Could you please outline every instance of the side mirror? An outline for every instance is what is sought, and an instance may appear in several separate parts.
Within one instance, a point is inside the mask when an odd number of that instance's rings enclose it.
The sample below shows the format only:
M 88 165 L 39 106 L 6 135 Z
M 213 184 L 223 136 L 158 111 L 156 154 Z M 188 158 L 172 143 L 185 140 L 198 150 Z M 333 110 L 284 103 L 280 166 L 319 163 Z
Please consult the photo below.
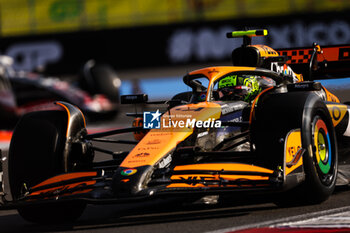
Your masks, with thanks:
M 122 95 L 121 98 L 121 104 L 135 104 L 146 103 L 148 100 L 148 95 L 146 94 L 136 94 L 134 95 Z

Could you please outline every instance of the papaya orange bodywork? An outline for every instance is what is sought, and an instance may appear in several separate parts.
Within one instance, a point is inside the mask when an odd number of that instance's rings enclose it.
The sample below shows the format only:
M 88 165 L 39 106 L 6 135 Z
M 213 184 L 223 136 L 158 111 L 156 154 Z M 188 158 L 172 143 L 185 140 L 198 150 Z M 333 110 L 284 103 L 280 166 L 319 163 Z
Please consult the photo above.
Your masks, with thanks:
M 252 71 L 257 69 L 253 67 L 224 66 L 220 66 L 216 67 L 209 67 L 193 71 L 189 73 L 189 75 L 193 75 L 200 74 L 205 75 L 209 80 L 209 87 L 218 79 L 224 75 L 225 75 L 232 72 L 247 70 L 245 71 Z M 209 100 L 210 94 L 210 88 L 208 88 L 206 97 L 206 101 L 211 101 Z
M 279 54 L 273 49 L 272 48 L 265 45 L 250 45 L 250 47 L 255 47 L 259 52 L 261 57 L 272 57 L 279 56 Z
M 223 171 L 221 170 L 228 171 L 238 171 L 257 172 L 268 173 L 272 174 L 274 170 L 271 170 L 264 168 L 252 165 L 237 163 L 208 163 L 204 164 L 194 164 L 188 165 L 176 166 L 173 171 L 193 170 L 206 170 Z
M 173 150 L 179 142 L 181 142 L 193 133 L 193 128 L 178 128 L 168 127 L 170 128 L 153 129 L 137 144 L 125 159 L 120 166 L 133 168 L 136 167 L 155 164 L 163 157 Z M 179 121 L 188 119 L 185 116 L 189 115 L 193 119 L 206 121 L 208 118 L 217 119 L 221 116 L 221 108 L 218 104 L 206 102 L 202 102 L 197 104 L 191 104 L 179 106 L 173 108 L 161 116 L 161 122 L 170 120 L 175 120 Z
M 96 181 L 94 180 L 90 181 L 85 181 L 71 184 L 63 185 L 55 187 L 33 192 L 29 194 L 29 197 L 31 197 L 44 194 L 52 193 L 56 191 L 68 190 L 80 187 L 89 186 L 96 184 Z M 82 190 L 76 191 L 73 193 L 71 193 L 71 195 L 75 194 L 79 194 L 88 192 L 92 190 L 93 189 L 88 189 L 86 190 Z
M 74 173 L 69 173 L 61 175 L 56 176 L 46 180 L 32 187 L 32 189 L 35 189 L 40 187 L 43 186 L 60 182 L 64 181 L 69 180 L 80 178 L 89 177 L 93 177 L 97 176 L 97 172 L 78 172 Z
M 224 171 L 247 172 L 259 172 L 268 174 L 272 174 L 274 172 L 268 169 L 252 165 L 242 164 L 236 163 L 232 164 L 226 163 L 209 163 L 207 164 L 200 164 L 184 165 L 175 167 L 173 171 L 191 171 L 192 174 L 176 175 L 171 175 L 171 180 L 178 183 L 174 183 L 167 186 L 167 188 L 180 188 L 178 187 L 186 188 L 209 187 L 216 187 L 223 186 L 220 184 L 211 184 L 195 183 L 195 181 L 214 181 L 220 183 L 221 180 L 236 181 L 234 180 L 268 181 L 270 176 L 258 175 L 238 175 L 220 174 L 220 172 Z M 218 174 L 196 174 L 196 170 L 201 171 L 217 171 Z M 224 187 L 236 187 L 239 185 L 230 184 L 226 185 L 225 183 Z M 248 187 L 253 186 L 249 184 L 245 185 L 240 183 L 239 187 Z M 256 187 L 260 185 L 264 186 L 264 184 L 255 184 Z
M 328 104 L 326 105 L 330 114 L 332 121 L 333 125 L 336 126 L 342 121 L 345 116 L 347 112 L 348 108 L 346 105 L 340 104 Z
M 339 97 L 337 97 L 326 89 L 324 86 L 323 88 L 326 93 L 327 102 L 328 101 L 333 102 L 340 103 L 340 100 L 337 98 Z
M 291 162 L 294 158 L 295 157 L 298 150 L 302 148 L 301 137 L 300 129 L 296 129 L 298 130 L 294 130 L 289 133 L 286 138 L 285 149 L 285 164 L 287 164 Z M 303 165 L 303 161 L 302 158 L 300 158 L 295 165 L 288 167 L 290 166 L 286 166 L 285 169 L 285 175 L 287 175 L 289 174 L 297 168 Z

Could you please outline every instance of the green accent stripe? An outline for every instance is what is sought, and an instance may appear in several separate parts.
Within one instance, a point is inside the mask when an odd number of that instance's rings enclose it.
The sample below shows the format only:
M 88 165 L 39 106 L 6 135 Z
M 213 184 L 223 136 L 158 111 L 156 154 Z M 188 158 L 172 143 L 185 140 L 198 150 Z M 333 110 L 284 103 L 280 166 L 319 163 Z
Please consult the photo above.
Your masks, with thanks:
M 268 34 L 268 30 L 264 29 L 258 29 L 260 30 L 256 30 L 240 31 L 234 31 L 230 33 L 228 33 L 230 37 L 240 37 L 247 36 L 251 37 L 256 36 L 267 36 Z

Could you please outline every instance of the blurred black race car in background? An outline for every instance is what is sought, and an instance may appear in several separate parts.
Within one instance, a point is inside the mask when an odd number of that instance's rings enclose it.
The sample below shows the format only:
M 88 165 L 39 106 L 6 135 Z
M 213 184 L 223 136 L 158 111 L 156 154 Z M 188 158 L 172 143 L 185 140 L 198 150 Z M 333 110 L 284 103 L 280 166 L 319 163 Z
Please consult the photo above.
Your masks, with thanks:
M 26 113 L 42 109 L 52 109 L 57 107 L 52 103 L 57 100 L 66 101 L 77 106 L 82 110 L 89 120 L 98 120 L 109 119 L 115 116 L 118 112 L 119 96 L 119 89 L 122 83 L 111 66 L 101 64 L 97 64 L 92 60 L 88 61 L 84 66 L 78 80 L 78 85 L 74 85 L 72 82 L 64 81 L 58 78 L 46 77 L 38 73 L 30 73 L 22 71 L 15 71 L 12 67 L 12 58 L 5 56 L 0 56 L 0 128 L 12 128 L 19 118 L 21 116 Z

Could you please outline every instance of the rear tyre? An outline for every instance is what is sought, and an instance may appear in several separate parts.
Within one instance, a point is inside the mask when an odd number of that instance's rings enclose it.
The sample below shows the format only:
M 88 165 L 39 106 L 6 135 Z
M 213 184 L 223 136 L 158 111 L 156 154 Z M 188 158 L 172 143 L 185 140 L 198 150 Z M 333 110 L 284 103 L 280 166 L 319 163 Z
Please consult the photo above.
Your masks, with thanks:
M 26 191 L 30 187 L 39 183 L 50 177 L 63 173 L 68 165 L 64 163 L 63 154 L 66 140 L 67 120 L 67 116 L 66 112 L 60 111 L 44 111 L 30 113 L 22 117 L 14 130 L 9 151 L 9 179 L 12 196 L 14 201 L 18 200 Z M 79 202 L 72 202 L 68 204 L 33 205 L 22 207 L 18 209 L 19 214 L 25 219 L 32 222 L 48 223 L 53 222 L 73 221 L 81 215 L 85 207 L 85 203 Z
M 96 64 L 94 60 L 90 60 L 84 65 L 80 80 L 80 85 L 92 95 L 97 94 L 104 94 L 111 102 L 115 103 L 119 103 L 119 89 L 121 85 L 121 81 L 117 75 L 115 71 L 111 66 L 103 64 Z

